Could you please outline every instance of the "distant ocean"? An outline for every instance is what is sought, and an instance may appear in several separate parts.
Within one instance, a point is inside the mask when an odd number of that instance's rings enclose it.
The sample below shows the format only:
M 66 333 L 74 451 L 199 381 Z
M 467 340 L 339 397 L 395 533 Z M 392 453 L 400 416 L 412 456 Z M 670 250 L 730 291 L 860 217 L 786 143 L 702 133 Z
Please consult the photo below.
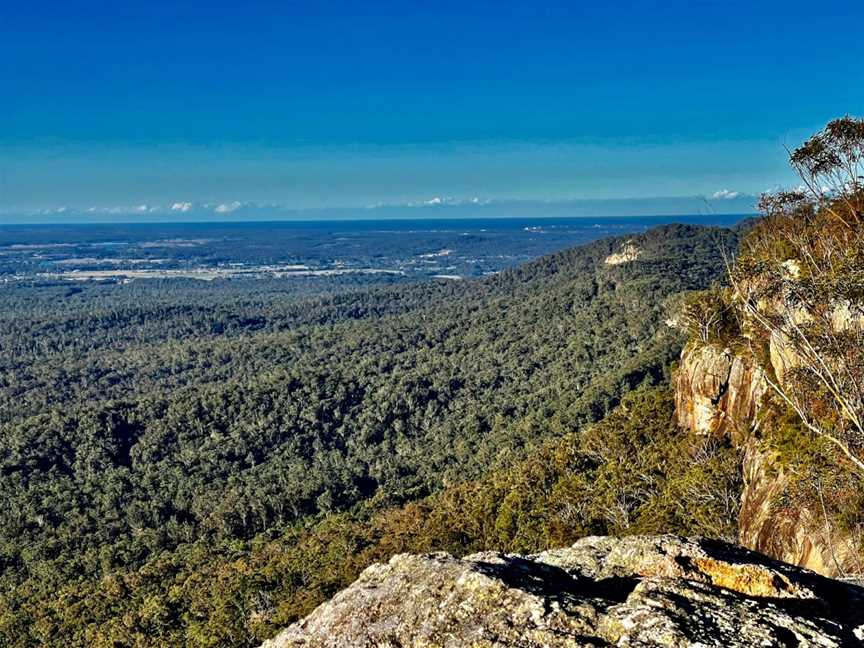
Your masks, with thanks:
M 148 236 L 155 231 L 199 230 L 214 233 L 248 230 L 340 232 L 385 232 L 436 231 L 523 230 L 527 228 L 536 228 L 560 230 L 581 230 L 594 229 L 626 231 L 642 231 L 661 224 L 677 223 L 729 227 L 750 216 L 746 214 L 699 214 L 699 215 L 572 217 L 526 217 L 371 219 L 287 220 L 202 222 L 102 223 L 25 223 L 5 224 L 0 220 L 0 236 L 7 237 L 24 232 L 54 236 L 77 232 L 91 236 L 98 232 L 121 232 L 130 236 Z
M 312 272 L 339 273 L 384 273 L 400 277 L 432 277 L 463 278 L 487 275 L 557 251 L 606 237 L 639 233 L 662 224 L 677 223 L 730 227 L 746 216 L 705 214 L 688 216 L 504 218 L 459 218 L 232 222 L 8 225 L 0 227 L 0 274 L 28 277 L 60 276 L 69 279 L 135 269 L 137 276 L 164 276 L 164 269 L 212 275 L 215 268 L 220 276 L 245 272 L 279 273 L 287 266 Z

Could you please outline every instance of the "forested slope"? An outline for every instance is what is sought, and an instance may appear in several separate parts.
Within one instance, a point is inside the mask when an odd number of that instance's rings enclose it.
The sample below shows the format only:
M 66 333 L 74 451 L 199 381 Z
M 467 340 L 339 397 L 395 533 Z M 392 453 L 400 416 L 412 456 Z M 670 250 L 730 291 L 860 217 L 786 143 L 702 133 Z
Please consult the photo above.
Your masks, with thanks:
M 0 425 L 0 567 L 0 639 L 11 645 L 115 645 L 132 637 L 141 645 L 248 645 L 330 592 L 316 583 L 280 583 L 248 562 L 258 546 L 295 546 L 310 524 L 333 524 L 344 511 L 362 519 L 505 469 L 549 438 L 566 436 L 603 417 L 629 391 L 643 383 L 657 383 L 681 349 L 678 334 L 664 326 L 668 303 L 678 292 L 703 288 L 723 274 L 719 247 L 735 248 L 734 232 L 670 225 L 633 238 L 640 251 L 638 262 L 607 266 L 603 260 L 623 244 L 614 238 L 550 256 L 483 281 L 326 290 L 320 295 L 289 297 L 275 286 L 249 293 L 235 287 L 169 286 L 90 288 L 74 295 L 52 286 L 2 294 Z M 201 603 L 195 596 L 223 582 L 211 569 L 224 570 L 225 590 Z M 334 558 L 332 583 L 338 586 L 353 572 Z

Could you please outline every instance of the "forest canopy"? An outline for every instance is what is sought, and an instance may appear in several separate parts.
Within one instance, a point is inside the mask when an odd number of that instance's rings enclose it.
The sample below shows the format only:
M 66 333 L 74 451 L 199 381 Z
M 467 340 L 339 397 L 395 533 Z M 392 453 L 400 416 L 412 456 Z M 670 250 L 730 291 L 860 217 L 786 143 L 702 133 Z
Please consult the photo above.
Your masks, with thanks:
M 257 586 L 267 576 L 248 565 L 266 547 L 304 547 L 310 529 L 331 530 L 339 542 L 318 546 L 324 552 L 352 546 L 352 528 L 425 501 L 427 507 L 522 462 L 545 444 L 571 437 L 611 412 L 628 392 L 662 382 L 682 346 L 682 334 L 663 323 L 681 293 L 705 288 L 724 274 L 720 249 L 736 247 L 735 231 L 674 225 L 655 229 L 628 242 L 641 250 L 637 262 L 609 266 L 603 261 L 626 241 L 609 239 L 549 256 L 483 280 L 454 283 L 434 282 L 289 295 L 274 282 L 250 293 L 227 282 L 202 289 L 190 283 L 155 282 L 146 286 L 89 286 L 74 294 L 59 286 L 21 286 L 0 293 L 0 496 L 0 637 L 5 645 L 115 645 L 125 630 L 141 645 L 253 645 L 361 568 L 365 540 L 348 552 L 354 562 L 332 561 L 330 578 Z M 517 501 L 505 494 L 508 513 L 496 513 L 491 533 L 500 546 L 522 549 L 540 546 L 555 534 L 558 513 L 527 522 Z M 467 548 L 480 536 L 449 517 L 452 530 L 412 536 L 411 546 Z M 640 515 L 632 509 L 633 520 L 587 519 L 581 528 L 628 529 Z M 603 454 L 586 438 L 579 465 L 590 474 Z M 386 525 L 374 533 L 374 546 L 399 547 L 396 533 Z M 199 610 L 195 588 L 222 588 Z M 303 560 L 319 565 L 321 556 L 308 555 Z M 721 452 L 714 470 L 725 471 Z

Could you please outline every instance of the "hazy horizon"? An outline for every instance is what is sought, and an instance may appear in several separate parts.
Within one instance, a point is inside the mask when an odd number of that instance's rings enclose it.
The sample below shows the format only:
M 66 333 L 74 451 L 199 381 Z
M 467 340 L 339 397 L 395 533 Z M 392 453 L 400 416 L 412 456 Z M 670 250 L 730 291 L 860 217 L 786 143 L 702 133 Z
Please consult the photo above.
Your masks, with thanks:
M 51 6 L 17 3 L 4 7 L 0 43 L 6 101 L 0 103 L 0 223 L 47 214 L 128 218 L 159 212 L 161 218 L 240 218 L 245 209 L 274 218 L 312 210 L 345 210 L 406 209 L 435 201 L 485 205 L 591 203 L 596 214 L 695 211 L 693 198 L 717 208 L 740 212 L 759 193 L 795 182 L 785 154 L 839 112 L 864 106 L 864 71 L 852 55 L 859 44 L 854 30 L 835 30 L 836 24 L 857 24 L 864 7 L 825 1 L 816 12 L 799 12 L 785 3 L 667 3 L 663 6 L 547 2 L 538 7 L 512 2 L 350 4 L 342 2 L 238 5 L 226 2 L 130 3 L 107 7 L 93 0 Z M 813 48 L 808 34 L 832 33 L 831 48 Z M 819 92 L 788 93 L 804 79 L 818 79 Z
M 0 216 L 0 224 L 55 224 L 166 223 L 235 223 L 250 222 L 415 220 L 434 219 L 532 219 L 678 217 L 721 215 L 750 215 L 755 213 L 755 196 L 735 195 L 713 198 L 697 196 L 672 198 L 547 201 L 492 201 L 444 199 L 435 198 L 420 204 L 308 209 L 292 209 L 280 206 L 247 204 L 232 205 L 230 209 L 220 211 L 218 205 L 183 205 L 181 210 L 175 206 L 150 206 L 119 211 L 114 209 L 82 211 L 68 208 L 31 213 L 7 213 Z

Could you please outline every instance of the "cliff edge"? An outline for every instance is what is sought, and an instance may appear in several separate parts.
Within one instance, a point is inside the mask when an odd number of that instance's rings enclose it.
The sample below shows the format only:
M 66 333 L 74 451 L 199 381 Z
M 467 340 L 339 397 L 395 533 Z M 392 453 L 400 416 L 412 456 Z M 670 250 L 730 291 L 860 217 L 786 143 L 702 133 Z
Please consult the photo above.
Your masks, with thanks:
M 809 467 L 807 491 L 800 486 L 802 468 L 794 463 L 793 449 L 778 442 L 780 422 L 773 413 L 779 406 L 766 378 L 766 371 L 776 372 L 783 362 L 781 354 L 773 354 L 776 364 L 769 362 L 767 369 L 763 368 L 751 354 L 715 344 L 692 344 L 684 350 L 674 382 L 676 413 L 679 424 L 693 434 L 709 436 L 727 436 L 742 455 L 743 488 L 738 523 L 738 542 L 746 547 L 829 576 L 839 576 L 862 571 L 860 549 L 857 535 L 839 526 L 834 519 L 838 503 L 817 492 L 809 492 L 820 483 L 817 468 Z M 834 479 L 823 476 L 826 483 L 836 483 Z
M 458 559 L 447 554 L 397 555 L 387 563 L 369 566 L 355 583 L 265 644 L 261 648 L 375 648 L 418 647 L 549 648 L 587 646 L 713 646 L 729 648 L 759 646 L 839 646 L 859 644 L 864 638 L 864 589 L 810 572 L 722 542 L 672 536 L 633 536 L 625 538 L 587 537 L 567 548 L 526 556 L 486 552 Z

